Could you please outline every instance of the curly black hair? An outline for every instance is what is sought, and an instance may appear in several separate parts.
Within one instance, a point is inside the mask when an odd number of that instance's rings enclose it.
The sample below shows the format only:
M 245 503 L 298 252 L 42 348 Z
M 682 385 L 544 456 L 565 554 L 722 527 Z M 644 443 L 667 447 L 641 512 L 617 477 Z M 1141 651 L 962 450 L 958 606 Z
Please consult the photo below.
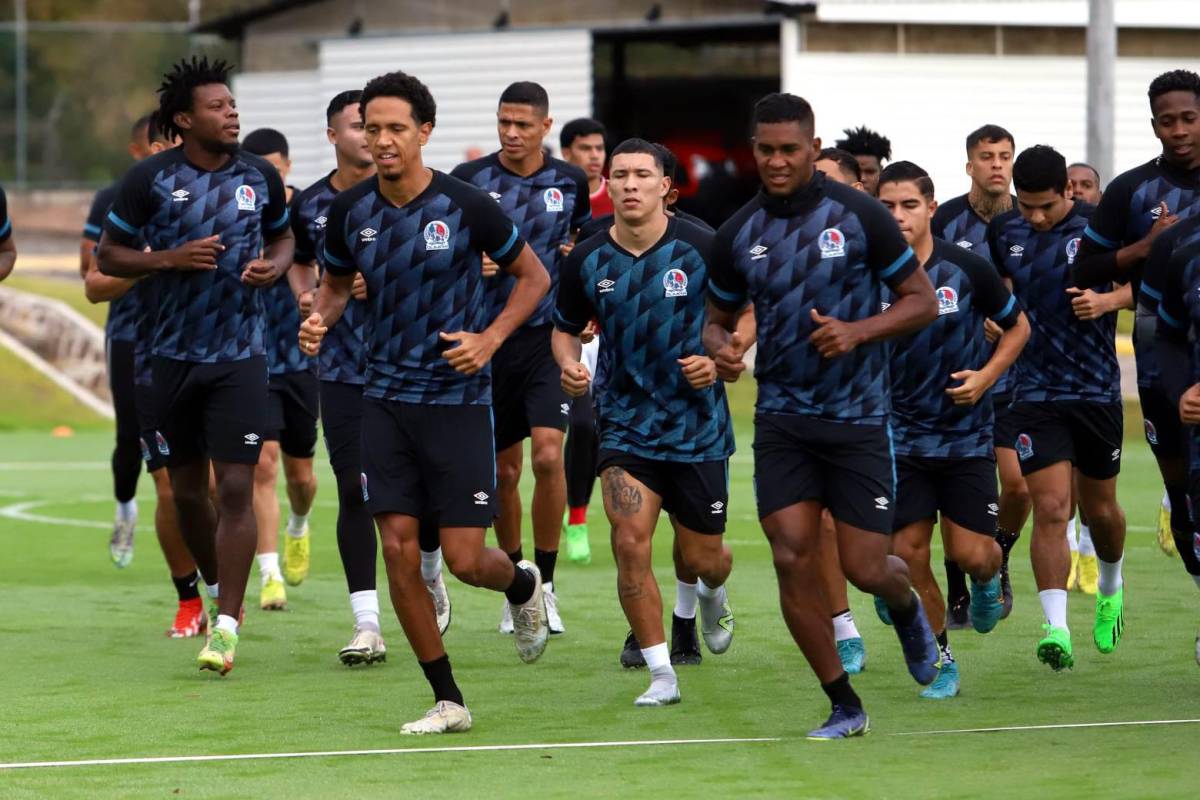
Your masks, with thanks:
M 844 129 L 847 138 L 836 141 L 835 146 L 854 155 L 868 155 L 876 157 L 880 162 L 891 159 L 891 144 L 889 139 L 876 132 L 862 125 L 861 127 Z
M 370 101 L 379 97 L 394 97 L 404 100 L 410 104 L 414 120 L 420 125 L 427 123 L 434 125 L 436 121 L 436 103 L 427 86 L 415 77 L 401 71 L 396 71 L 375 77 L 364 86 L 360 100 L 360 109 L 365 122 L 365 111 Z
M 227 84 L 232 65 L 223 60 L 209 62 L 207 56 L 192 56 L 191 60 L 184 59 L 173 66 L 171 72 L 164 74 L 162 83 L 158 89 L 159 101 L 157 124 L 168 141 L 184 134 L 174 123 L 174 114 L 192 111 L 194 90 L 201 86 L 215 84 Z
M 1200 75 L 1193 71 L 1182 69 L 1177 69 L 1159 75 L 1151 83 L 1148 90 L 1148 97 L 1152 108 L 1156 100 L 1162 95 L 1170 92 L 1179 91 L 1192 92 L 1200 101 Z

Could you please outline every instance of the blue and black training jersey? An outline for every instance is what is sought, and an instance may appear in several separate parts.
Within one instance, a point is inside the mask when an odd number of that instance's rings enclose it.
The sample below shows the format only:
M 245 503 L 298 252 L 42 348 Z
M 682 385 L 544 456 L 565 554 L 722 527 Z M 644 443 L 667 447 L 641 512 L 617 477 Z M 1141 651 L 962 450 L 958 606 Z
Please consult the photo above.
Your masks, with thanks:
M 973 406 L 956 405 L 945 390 L 962 382 L 950 378 L 951 374 L 964 370 L 981 370 L 989 360 L 994 348 L 986 339 L 983 322 L 988 318 L 1006 330 L 1015 325 L 1022 310 L 991 263 L 955 244 L 935 239 L 933 252 L 924 267 L 935 290 L 938 302 L 938 318 L 924 329 L 892 341 L 891 377 L 892 427 L 895 454 L 942 458 L 990 457 L 993 450 L 993 388 Z
M 551 324 L 562 256 L 558 247 L 569 242 L 572 234 L 591 219 L 589 186 L 586 175 L 580 168 L 561 160 L 547 157 L 542 168 L 528 176 L 519 176 L 501 165 L 498 152 L 455 167 L 451 175 L 472 184 L 490 195 L 512 222 L 516 224 L 521 235 L 542 262 L 551 277 L 550 290 L 526 323 L 527 327 L 547 326 Z M 487 318 L 490 322 L 501 313 L 513 288 L 514 278 L 502 273 L 486 281 Z
M 396 207 L 381 194 L 377 177 L 340 193 L 332 203 L 326 228 L 323 261 L 327 271 L 338 276 L 362 272 L 368 289 L 365 350 L 367 359 L 365 397 L 408 403 L 434 405 L 489 405 L 491 401 L 490 366 L 471 376 L 458 373 L 442 355 L 458 344 L 440 340 L 439 332 L 482 332 L 490 323 L 483 301 L 482 254 L 486 253 L 504 269 L 514 261 L 526 245 L 514 225 L 493 200 L 473 186 L 435 170 L 430 184 L 422 193 L 402 207 Z
M 1115 350 L 1116 313 L 1084 322 L 1075 315 L 1068 289 L 1076 286 L 1073 267 L 1094 206 L 1076 202 L 1062 220 L 1050 230 L 1038 233 L 1015 209 L 998 216 L 990 224 L 988 238 L 993 261 L 1002 275 L 1011 279 L 1014 292 L 1031 325 L 1031 336 L 1016 364 L 1014 400 L 1030 402 L 1063 401 L 1120 402 L 1120 373 Z M 1089 287 L 1098 292 L 1111 291 L 1111 284 Z
M 136 296 L 130 291 L 113 300 L 109 301 L 105 327 L 106 340 L 131 342 L 136 340 L 136 322 L 139 312 Z M 120 183 L 116 182 L 99 190 L 95 194 L 86 219 L 82 234 L 82 238 L 95 244 L 99 242 L 105 218 L 111 209 L 117 193 Z
M 710 268 L 709 295 L 716 306 L 734 311 L 753 301 L 759 331 L 755 373 L 758 384 L 758 413 L 802 415 L 855 424 L 884 425 L 889 413 L 888 351 L 884 342 L 865 343 L 839 358 L 825 359 L 808 340 L 815 328 L 810 311 L 848 321 L 860 320 L 879 313 L 883 285 L 898 286 L 920 266 L 885 206 L 863 192 L 831 181 L 818 171 L 809 183 L 792 196 L 777 197 L 761 192 L 718 229 Z
M 7 198 L 2 187 L 0 187 L 0 243 L 7 241 L 12 235 L 12 226 L 8 215 L 7 206 Z
M 1164 341 L 1158 343 L 1157 354 L 1163 363 L 1162 383 L 1171 403 L 1177 405 L 1179 396 L 1190 386 L 1200 382 L 1200 240 L 1195 240 L 1187 245 L 1175 249 L 1156 277 L 1161 293 L 1157 309 L 1158 322 L 1155 337 Z M 1189 468 L 1194 480 L 1200 473 L 1200 426 L 1188 426 L 1189 450 Z
M 705 315 L 706 287 L 713 234 L 680 220 L 671 219 L 661 239 L 638 257 L 622 248 L 607 232 L 578 244 L 563 264 L 554 316 L 556 328 L 577 336 L 594 316 L 598 321 L 600 345 L 608 364 L 605 383 L 596 390 L 601 448 L 626 452 L 651 460 L 690 462 L 723 460 L 733 452 L 733 435 L 722 382 L 701 390 L 693 389 L 682 373 L 678 359 L 705 354 L 702 338 Z
M 218 254 L 216 270 L 181 270 L 161 273 L 153 339 L 153 355 L 183 361 L 209 363 L 235 361 L 265 354 L 263 292 L 242 282 L 241 277 L 247 263 L 260 256 L 265 241 L 270 241 L 287 231 L 288 211 L 283 185 L 275 168 L 263 158 L 241 151 L 215 172 L 191 165 L 180 147 L 146 158 L 128 171 L 104 225 L 105 233 L 119 245 L 141 248 L 142 242 L 153 250 L 171 250 L 191 241 L 217 235 L 225 249 Z
M 341 317 L 327 332 L 317 359 L 320 380 L 361 386 L 365 381 L 364 324 L 366 313 L 364 302 L 351 297 Z M 322 260 L 326 226 L 331 205 L 338 192 L 331 182 L 332 172 L 293 197 L 291 213 L 292 228 L 296 241 L 294 262 L 304 264 L 317 262 L 323 275 L 324 267 Z

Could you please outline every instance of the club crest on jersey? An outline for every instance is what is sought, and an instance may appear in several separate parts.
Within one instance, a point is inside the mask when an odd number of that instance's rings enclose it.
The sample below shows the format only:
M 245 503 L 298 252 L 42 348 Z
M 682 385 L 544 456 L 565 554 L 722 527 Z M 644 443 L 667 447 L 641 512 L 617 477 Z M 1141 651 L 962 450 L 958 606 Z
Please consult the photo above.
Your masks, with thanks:
M 663 278 L 663 283 L 665 291 L 665 296 L 669 298 L 687 296 L 687 289 L 688 281 L 687 276 L 681 269 L 670 269 L 665 274 Z
M 1068 264 L 1069 265 L 1073 264 L 1079 248 L 1080 242 L 1081 241 L 1079 237 L 1075 237 L 1068 241 L 1065 247 L 1065 251 L 1067 256 Z
M 1034 453 L 1033 443 L 1031 437 L 1025 433 L 1020 433 L 1016 440 L 1016 450 L 1020 461 L 1024 461 L 1032 457 Z
M 1144 420 L 1145 434 L 1146 438 L 1149 444 L 1154 445 L 1158 445 L 1158 440 L 1156 428 L 1151 420 L 1146 419 Z
M 256 195 L 252 187 L 244 184 L 236 188 L 235 195 L 238 210 L 254 211 L 256 208 Z
M 544 204 L 547 212 L 559 213 L 563 211 L 564 203 L 564 198 L 562 193 L 557 187 L 550 187 L 544 191 L 543 196 Z
M 845 241 L 843 233 L 835 228 L 829 228 L 822 231 L 818 238 L 818 244 L 821 254 L 822 259 L 841 257 L 845 255 Z
M 364 472 L 360 472 L 360 483 L 362 494 L 363 502 L 369 502 L 368 478 Z
M 156 446 L 160 454 L 164 456 L 170 456 L 170 451 L 169 446 L 164 436 L 160 432 L 156 431 L 155 434 Z
M 438 219 L 427 224 L 424 229 L 423 235 L 426 245 L 427 251 L 445 250 L 449 249 L 450 230 L 446 223 Z
M 151 452 L 144 437 L 139 437 L 139 442 L 143 461 L 149 463 L 151 459 Z
M 958 312 L 958 293 L 954 288 L 947 286 L 943 286 L 936 289 L 936 295 L 938 302 L 938 315 L 942 315 L 954 313 Z

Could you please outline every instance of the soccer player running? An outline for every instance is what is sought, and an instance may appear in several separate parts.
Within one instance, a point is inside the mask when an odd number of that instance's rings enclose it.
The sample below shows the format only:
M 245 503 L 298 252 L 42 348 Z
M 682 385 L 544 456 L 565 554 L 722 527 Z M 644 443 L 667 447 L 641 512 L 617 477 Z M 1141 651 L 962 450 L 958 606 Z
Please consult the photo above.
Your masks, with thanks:
M 360 106 L 377 175 L 337 194 L 330 206 L 323 249 L 324 275 L 312 313 L 300 327 L 300 345 L 309 356 L 318 354 L 326 334 L 337 325 L 350 298 L 356 272 L 366 283 L 364 346 L 368 360 L 362 410 L 362 493 L 379 529 L 393 606 L 436 699 L 426 717 L 402 726 L 405 734 L 469 731 L 472 722 L 443 645 L 431 597 L 422 578 L 418 529 L 421 517 L 436 517 L 447 566 L 462 582 L 504 593 L 512 605 L 516 648 L 523 662 L 535 661 L 545 649 L 548 634 L 540 573 L 530 561 L 513 564 L 502 550 L 484 547 L 485 530 L 495 515 L 495 463 L 489 362 L 503 341 L 533 312 L 550 286 L 549 276 L 498 205 L 479 189 L 423 165 L 421 151 L 434 128 L 437 105 L 426 87 L 415 77 L 397 71 L 372 79 L 363 90 Z M 503 309 L 489 322 L 484 304 L 483 253 L 515 278 Z
M 635 700 L 635 706 L 663 706 L 681 701 L 663 626 L 661 597 L 652 569 L 651 542 L 660 511 L 668 511 L 683 560 L 699 577 L 698 591 L 703 635 L 711 652 L 719 654 L 729 649 L 735 625 L 725 587 L 733 559 L 723 540 L 728 500 L 728 458 L 733 450 L 732 424 L 714 361 L 703 353 L 705 287 L 713 234 L 667 215 L 663 205 L 672 183 L 665 174 L 661 146 L 631 138 L 614 150 L 609 183 L 616 211 L 612 231 L 591 238 L 575 247 L 562 269 L 555 314 L 554 354 L 562 370 L 562 387 L 574 397 L 587 393 L 593 376 L 580 361 L 582 347 L 578 337 L 593 318 L 598 319 L 599 337 L 609 365 L 598 404 L 602 434 L 598 462 L 618 573 L 618 595 L 651 676 L 650 687 Z
M 0 281 L 6 279 L 12 271 L 15 264 L 17 253 L 12 226 L 7 210 L 7 199 L 2 187 L 0 187 Z
M 497 541 L 515 564 L 522 560 L 520 477 L 523 466 L 523 440 L 529 437 L 535 484 L 531 506 L 536 561 L 545 582 L 546 608 L 551 633 L 564 633 L 554 582 L 563 516 L 567 504 L 563 445 L 571 407 L 559 381 L 560 372 L 551 353 L 552 316 L 559 266 L 578 229 L 590 219 L 588 178 L 580 168 L 546 155 L 542 145 L 552 126 L 547 91 L 535 82 L 516 82 L 505 89 L 499 100 L 496 120 L 501 150 L 455 168 L 451 174 L 489 193 L 513 222 L 551 276 L 551 288 L 525 323 L 496 351 L 493 376 L 499 508 L 496 524 Z M 486 297 L 489 319 L 500 313 L 512 289 L 514 276 L 501 274 L 488 280 Z M 499 629 L 503 633 L 512 633 L 511 607 L 505 604 Z
M 986 124 L 966 135 L 966 172 L 971 181 L 970 190 L 939 205 L 932 219 L 932 235 L 990 261 L 986 238 L 987 226 L 994 217 L 1013 208 L 1016 200 L 1011 193 L 1012 164 L 1015 153 L 1015 139 L 1009 131 L 998 125 Z M 994 445 L 1000 483 L 996 536 L 1003 553 L 1001 580 L 1005 618 L 1011 613 L 1013 598 L 1008 565 L 1010 554 L 1029 516 L 1032 505 L 1013 445 L 1015 433 L 1009 424 L 1013 387 L 1011 371 L 1002 375 L 991 389 L 994 415 Z M 965 574 L 948 556 L 944 563 L 947 580 L 947 626 L 952 630 L 970 628 L 969 612 L 970 597 Z M 999 337 L 999 329 L 989 325 L 991 337 Z
M 889 554 L 894 505 L 894 465 L 887 426 L 889 400 L 887 352 L 883 340 L 915 331 L 936 319 L 937 305 L 929 279 L 884 207 L 862 193 L 827 179 L 812 167 L 820 148 L 809 103 L 791 94 L 771 94 L 758 101 L 753 114 L 753 150 L 764 189 L 718 230 L 709 275 L 709 309 L 705 345 L 718 361 L 728 361 L 739 309 L 752 300 L 758 321 L 755 477 L 759 516 L 772 548 L 784 619 L 833 705 L 828 721 L 808 734 L 815 739 L 842 738 L 865 734 L 870 722 L 835 649 L 829 606 L 820 585 L 818 542 L 822 506 L 829 507 L 836 522 L 840 561 L 848 579 L 861 590 L 882 596 L 892 615 L 910 673 L 923 686 L 937 677 L 941 654 L 901 559 Z M 888 313 L 878 313 L 885 282 L 897 295 Z
M 1172 226 L 1200 210 L 1200 75 L 1186 70 L 1175 70 L 1155 77 L 1148 88 L 1152 128 L 1162 147 L 1161 155 L 1114 178 L 1108 186 L 1086 230 L 1078 258 L 1078 271 L 1082 286 L 1116 281 L 1140 285 L 1143 267 L 1156 238 Z M 1158 299 L 1154 290 L 1137 291 L 1133 342 L 1137 369 L 1138 391 L 1147 440 L 1155 456 L 1166 491 L 1158 527 L 1160 547 L 1169 553 L 1171 538 L 1191 573 L 1198 565 L 1190 559 L 1192 525 L 1186 505 L 1187 480 L 1187 440 L 1175 406 L 1165 396 L 1153 338 Z
M 292 265 L 293 243 L 282 181 L 270 163 L 238 149 L 238 113 L 228 86 L 229 66 L 194 57 L 175 65 L 160 87 L 159 123 L 167 137 L 180 136 L 183 145 L 142 161 L 126 175 L 105 224 L 99 250 L 99 265 L 106 275 L 131 278 L 153 273 L 157 290 L 152 365 L 157 429 L 156 443 L 167 462 L 182 535 L 216 604 L 209 627 L 210 638 L 197 659 L 201 668 L 226 674 L 233 666 L 238 636 L 238 621 L 257 538 L 252 496 L 254 470 L 261 447 L 267 391 L 261 288 L 269 286 Z M 217 509 L 209 498 L 209 461 L 215 470 Z
M 261 455 L 255 473 L 254 501 L 258 532 L 257 561 L 261 577 L 260 607 L 266 610 L 283 610 L 287 604 L 286 584 L 297 586 L 307 577 L 310 566 L 310 541 L 308 519 L 318 486 L 312 465 L 316 446 L 319 391 L 315 360 L 308 359 L 296 346 L 296 332 L 300 326 L 299 297 L 314 286 L 311 270 L 294 268 L 263 291 L 269 387 L 269 401 Z M 263 128 L 250 132 L 241 147 L 274 165 L 287 190 L 289 206 L 294 190 L 286 184 L 291 166 L 288 141 L 275 129 Z M 282 572 L 278 553 L 280 506 L 276 484 L 282 460 L 290 508 Z
M 987 236 L 993 263 L 1012 282 L 1013 292 L 1029 316 L 1031 337 L 1016 366 L 1012 422 L 1015 449 L 1033 501 L 1031 561 L 1046 621 L 1045 635 L 1037 645 L 1037 657 L 1056 671 L 1074 666 L 1074 657 L 1067 619 L 1067 582 L 1069 559 L 1065 536 L 1072 500 L 1072 466 L 1077 470 L 1077 503 L 1090 525 L 1099 561 L 1099 576 L 1093 639 L 1101 654 L 1114 651 L 1124 628 L 1122 565 L 1126 529 L 1124 514 L 1116 499 L 1116 478 L 1120 468 L 1123 420 L 1119 368 L 1115 351 L 1115 315 L 1109 314 L 1092 320 L 1079 319 L 1072 304 L 1073 292 L 1081 286 L 1103 293 L 1109 286 L 1090 286 L 1077 275 L 1080 241 L 1094 208 L 1070 198 L 1065 158 L 1050 147 L 1041 145 L 1024 150 L 1014 162 L 1013 177 L 1019 207 L 993 218 Z
M 873 196 L 877 196 L 879 179 L 884 162 L 891 159 L 891 144 L 888 138 L 864 126 L 852 129 L 844 129 L 845 139 L 835 141 L 835 147 L 851 154 L 858 161 L 860 169 L 860 179 L 866 192 Z
M 936 289 L 938 320 L 913 334 L 894 340 L 891 365 L 892 431 L 897 462 L 897 477 L 893 551 L 905 560 L 943 654 L 939 677 L 920 694 L 927 699 L 950 699 L 959 693 L 959 671 L 948 642 L 943 598 L 930 567 L 930 541 L 938 517 L 946 553 L 974 581 L 969 617 L 976 632 L 989 633 L 1004 612 L 999 578 L 1003 552 L 994 538 L 998 509 L 990 389 L 1016 359 L 1029 336 L 1029 323 L 994 267 L 987 260 L 932 235 L 929 224 L 936 209 L 933 182 L 921 167 L 903 160 L 886 166 L 880 177 L 880 200 L 890 211 Z M 984 320 L 990 320 L 1004 330 L 994 349 L 985 335 Z

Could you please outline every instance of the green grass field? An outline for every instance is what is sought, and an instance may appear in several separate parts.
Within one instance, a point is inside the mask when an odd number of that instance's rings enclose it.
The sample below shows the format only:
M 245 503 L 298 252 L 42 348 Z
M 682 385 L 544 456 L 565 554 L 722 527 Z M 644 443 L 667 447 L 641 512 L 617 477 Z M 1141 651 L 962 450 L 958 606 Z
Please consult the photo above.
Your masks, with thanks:
M 903 734 L 977 728 L 1200 718 L 1199 672 L 1193 656 L 1198 594 L 1178 562 L 1159 554 L 1152 533 L 1160 490 L 1148 450 L 1132 424 L 1120 492 L 1131 528 L 1127 559 L 1127 633 L 1117 653 L 1102 658 L 1090 643 L 1090 598 L 1072 594 L 1071 618 L 1078 664 L 1073 673 L 1054 675 L 1033 658 L 1041 620 L 1023 538 L 1014 557 L 1015 612 L 987 638 L 966 631 L 951 638 L 964 675 L 962 697 L 946 702 L 923 701 L 905 670 L 893 632 L 876 620 L 869 599 L 854 592 L 854 609 L 869 652 L 868 671 L 854 681 L 872 716 L 874 732 L 863 740 L 810 744 L 802 735 L 827 714 L 827 702 L 780 620 L 769 550 L 755 520 L 751 479 L 749 385 L 735 393 L 740 449 L 734 461 L 729 538 L 736 556 L 730 594 L 739 624 L 731 652 L 680 672 L 683 704 L 665 709 L 635 710 L 631 701 L 645 687 L 646 673 L 622 671 L 616 661 L 626 629 L 615 595 L 615 576 L 598 507 L 592 510 L 593 565 L 560 565 L 557 583 L 568 634 L 553 640 L 541 662 L 521 665 L 510 638 L 498 636 L 499 597 L 450 581 L 455 618 L 446 643 L 477 725 L 467 736 L 414 740 L 399 736 L 399 726 L 428 708 L 430 693 L 384 600 L 390 661 L 372 668 L 346 669 L 334 657 L 353 627 L 334 541 L 333 479 L 321 455 L 312 576 L 291 594 L 287 613 L 248 611 L 236 668 L 225 680 L 194 669 L 199 641 L 164 638 L 175 601 L 151 528 L 153 493 L 148 477 L 141 484 L 142 522 L 134 565 L 120 572 L 107 562 L 110 436 L 95 431 L 60 441 L 41 433 L 0 434 L 0 648 L 6 669 L 0 688 L 0 762 L 461 746 L 766 737 L 776 741 L 570 749 L 418 753 L 247 761 L 0 770 L 0 797 L 544 797 L 672 796 L 857 798 L 968 797 L 1179 797 L 1195 795 L 1193 762 L 1200 726 L 1189 724 L 907 736 Z M 655 562 L 669 602 L 673 595 L 665 524 Z

